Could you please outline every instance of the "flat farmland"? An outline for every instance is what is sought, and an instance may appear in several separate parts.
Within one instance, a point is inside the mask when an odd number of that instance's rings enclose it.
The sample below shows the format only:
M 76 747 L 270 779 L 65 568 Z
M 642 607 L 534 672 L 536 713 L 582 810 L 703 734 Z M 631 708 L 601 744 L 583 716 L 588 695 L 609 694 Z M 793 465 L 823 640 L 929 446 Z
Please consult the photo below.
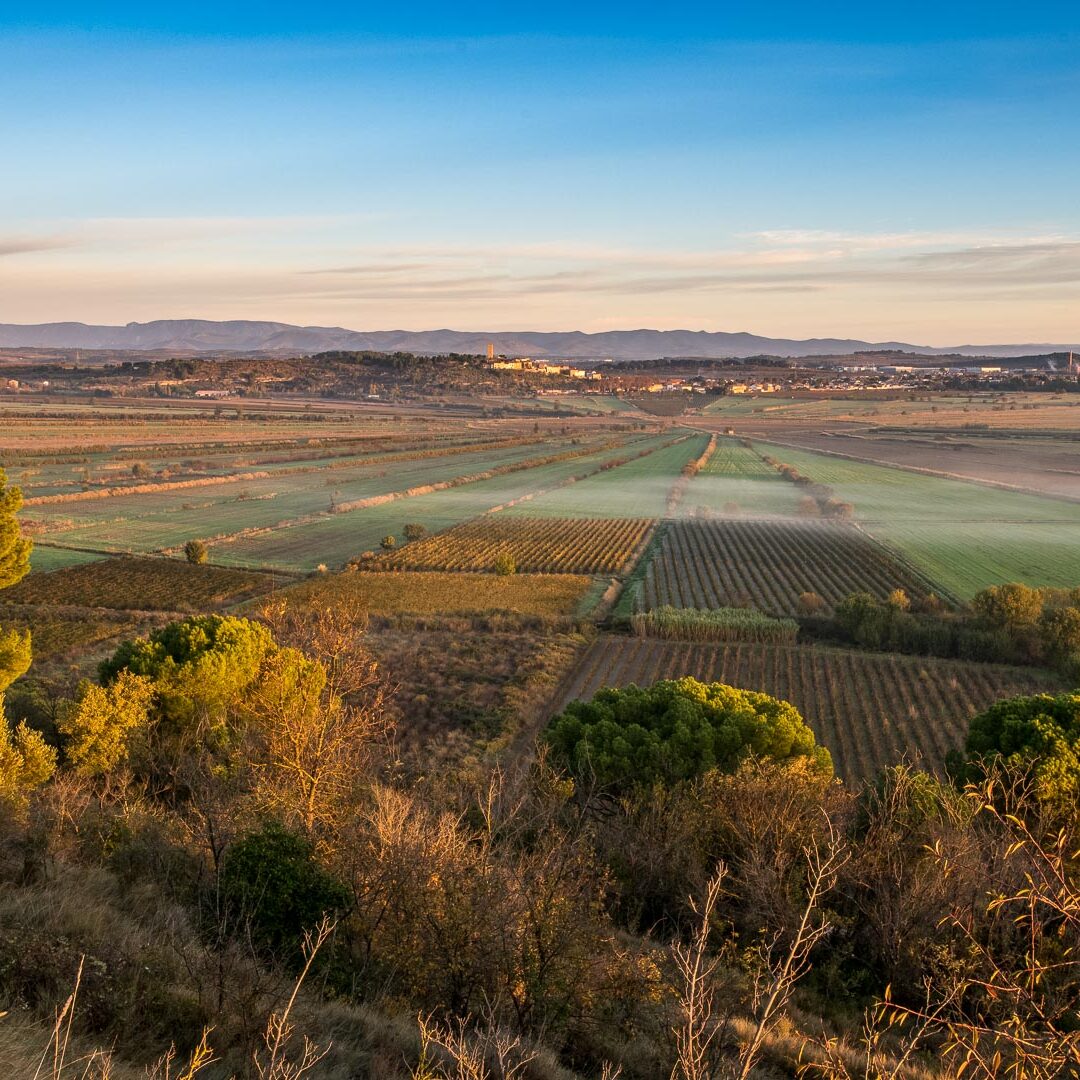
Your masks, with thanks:
M 104 557 L 101 553 L 93 552 L 87 552 L 49 546 L 36 542 L 31 555 L 31 573 L 45 572 L 96 561 Z
M 490 514 L 455 527 L 445 532 L 410 543 L 400 552 L 378 559 L 379 567 L 402 570 L 493 571 L 500 556 L 511 556 L 518 571 L 538 573 L 611 574 L 622 571 L 640 546 L 653 523 L 652 519 L 624 518 L 603 519 L 559 518 L 535 518 L 498 513 Z
M 34 608 L 0 604 L 0 627 L 7 629 L 27 629 L 31 632 L 33 656 L 32 674 L 38 672 L 43 665 L 73 658 L 78 654 L 121 636 L 134 636 L 140 624 L 135 617 L 107 611 L 83 611 L 59 608 Z
M 19 484 L 30 499 L 142 484 L 173 482 L 250 473 L 277 473 L 364 464 L 386 456 L 413 453 L 436 453 L 493 443 L 498 440 L 463 433 L 453 436 L 404 437 L 397 439 L 373 433 L 360 436 L 312 437 L 297 439 L 235 444 L 175 445 L 64 453 L 9 454 L 5 465 L 11 482 Z
M 75 501 L 54 502 L 27 506 L 25 516 L 53 543 L 100 550 L 150 552 L 177 547 L 189 539 L 209 539 L 255 529 L 276 527 L 295 519 L 331 512 L 336 505 L 428 484 L 434 484 L 532 460 L 572 448 L 569 440 L 560 439 L 486 450 L 474 448 L 433 456 L 414 457 L 412 453 L 344 467 L 305 467 L 289 474 L 252 475 L 206 486 L 168 488 Z
M 58 606 L 148 611 L 201 611 L 219 608 L 271 590 L 277 583 L 272 576 L 205 565 L 193 565 L 178 559 L 122 557 L 107 557 L 97 561 L 30 575 L 4 591 L 3 602 L 8 604 Z
M 648 455 L 596 474 L 574 485 L 551 492 L 514 508 L 512 513 L 536 516 L 605 518 L 610 517 L 664 517 L 672 487 L 685 466 L 699 458 L 708 444 L 709 436 L 695 433 Z
M 372 614 L 473 615 L 501 612 L 550 617 L 575 615 L 596 591 L 594 580 L 588 576 L 565 574 L 538 574 L 499 576 L 472 573 L 394 572 L 357 571 L 317 576 L 282 591 L 278 595 L 292 605 L 308 608 L 353 601 Z
M 832 754 L 838 774 L 847 780 L 867 779 L 889 764 L 915 759 L 940 772 L 948 752 L 961 746 L 970 717 L 1000 698 L 1060 689 L 1050 675 L 1031 669 L 814 647 L 736 644 L 708 645 L 607 636 L 595 640 L 558 694 L 557 709 L 574 699 L 587 699 L 603 686 L 649 685 L 656 680 L 686 676 L 764 692 L 791 702 L 797 707 Z
M 802 492 L 785 480 L 753 450 L 730 438 L 719 438 L 714 453 L 689 484 L 680 505 L 681 513 L 692 516 L 703 513 L 727 516 L 791 516 L 797 513 Z
M 861 428 L 857 430 L 847 429 L 793 431 L 784 433 L 784 444 L 807 450 L 849 456 L 867 463 L 930 471 L 951 479 L 967 480 L 1080 502 L 1080 437 L 1047 436 L 1012 433 L 961 433 L 957 432 Z
M 461 431 L 462 419 L 434 411 L 372 409 L 347 403 L 293 404 L 242 399 L 208 403 L 191 400 L 124 402 L 50 400 L 37 402 L 17 399 L 0 401 L 0 417 L 3 421 L 0 449 L 7 453 L 79 453 L 136 449 L 152 450 L 171 445 L 179 448 L 245 444 L 302 437 L 329 437 L 367 433 L 404 437 Z
M 743 395 L 722 397 L 705 408 L 705 415 L 718 417 L 749 418 L 776 426 L 830 423 L 952 429 L 982 427 L 1000 430 L 1014 430 L 1080 432 L 1080 402 L 1074 395 L 1039 393 L 927 393 L 915 392 L 867 392 L 784 395 L 771 394 L 755 396 Z
M 690 520 L 667 523 L 659 543 L 650 554 L 639 602 L 644 611 L 663 606 L 705 609 L 749 605 L 772 615 L 798 615 L 800 593 L 815 592 L 831 606 L 855 591 L 866 591 L 884 599 L 893 589 L 902 589 L 914 600 L 934 590 L 930 582 L 852 525 L 813 520 L 792 519 L 787 521 Z
M 869 531 L 954 595 L 966 600 L 985 586 L 1019 580 L 1031 585 L 1070 588 L 1080 585 L 1080 504 L 1044 496 L 1003 489 L 768 444 L 755 444 L 757 449 L 792 465 L 811 479 L 831 486 L 840 498 L 853 504 L 856 519 Z
M 410 628 L 375 627 L 369 631 L 368 641 L 390 686 L 397 687 L 389 705 L 397 721 L 396 737 L 405 753 L 423 749 L 427 761 L 459 758 L 481 744 L 507 744 L 522 727 L 530 729 L 541 716 L 557 687 L 580 655 L 585 642 L 581 635 L 484 630 L 471 625 L 466 632 L 452 625 L 416 631 Z
M 338 567 L 367 551 L 377 550 L 383 537 L 393 534 L 400 542 L 405 523 L 421 524 L 431 534 L 536 494 L 569 483 L 572 489 L 588 481 L 570 481 L 632 454 L 646 453 L 665 446 L 668 440 L 660 435 L 635 438 L 622 445 L 448 489 L 332 515 L 311 523 L 281 528 L 215 545 L 211 550 L 212 561 L 221 564 L 311 571 L 321 564 Z M 528 500 L 521 505 L 532 508 L 537 500 Z

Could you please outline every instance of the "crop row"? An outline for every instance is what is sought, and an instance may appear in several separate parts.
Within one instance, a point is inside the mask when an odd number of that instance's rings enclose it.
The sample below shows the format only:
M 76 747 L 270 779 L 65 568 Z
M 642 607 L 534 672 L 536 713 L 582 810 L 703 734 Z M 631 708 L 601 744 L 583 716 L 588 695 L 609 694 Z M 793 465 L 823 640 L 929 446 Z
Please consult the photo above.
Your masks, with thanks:
M 509 556 L 516 570 L 555 573 L 616 573 L 624 568 L 640 545 L 652 523 L 651 519 L 637 518 L 588 519 L 566 518 L 537 518 L 494 513 L 408 545 L 398 553 L 379 559 L 379 566 L 389 569 L 463 571 L 486 571 L 495 569 L 500 556 Z
M 852 525 L 797 519 L 782 521 L 689 520 L 671 523 L 648 567 L 643 588 L 644 609 L 662 606 L 703 609 L 751 605 L 772 614 L 797 615 L 801 593 L 816 593 L 830 606 L 856 591 L 867 591 L 882 599 L 895 589 L 902 589 L 914 600 L 930 591 L 924 578 Z
M 520 500 L 526 495 L 555 489 L 573 477 L 590 474 L 613 459 L 625 456 L 626 446 L 594 451 L 590 456 L 551 463 L 412 498 L 405 503 L 391 502 L 353 512 L 337 513 L 302 525 L 274 528 L 213 547 L 212 558 L 216 563 L 300 570 L 313 570 L 320 563 L 338 567 L 366 550 L 377 548 L 386 535 L 398 535 L 406 523 L 421 524 L 432 534 Z M 632 441 L 634 448 L 664 445 L 660 436 Z M 518 516 L 516 507 L 505 514 Z
M 268 575 L 162 558 L 108 557 L 96 561 L 31 575 L 4 591 L 3 600 L 5 604 L 78 606 L 83 608 L 143 611 L 202 611 L 271 590 L 275 580 Z
M 947 753 L 961 745 L 970 717 L 997 699 L 1051 689 L 1046 676 L 1029 669 L 791 645 L 729 644 L 710 645 L 606 636 L 595 641 L 564 685 L 557 706 L 591 696 L 603 686 L 649 685 L 657 680 L 687 676 L 765 692 L 795 704 L 833 756 L 838 774 L 849 780 L 870 777 L 883 767 L 908 758 L 940 771 Z
M 775 471 L 751 448 L 731 438 L 726 438 L 719 441 L 716 450 L 707 463 L 701 468 L 704 475 L 720 475 L 740 477 L 772 477 Z

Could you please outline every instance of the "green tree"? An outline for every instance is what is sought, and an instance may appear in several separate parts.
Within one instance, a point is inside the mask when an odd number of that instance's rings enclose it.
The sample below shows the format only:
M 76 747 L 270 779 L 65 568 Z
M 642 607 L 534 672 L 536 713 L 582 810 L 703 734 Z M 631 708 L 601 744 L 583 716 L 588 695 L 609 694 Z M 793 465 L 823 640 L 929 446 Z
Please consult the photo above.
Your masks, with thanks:
M 972 719 L 965 745 L 967 760 L 958 766 L 954 757 L 951 767 L 960 780 L 978 781 L 997 764 L 1022 771 L 1032 781 L 1035 797 L 1048 806 L 1075 808 L 1080 802 L 1080 693 L 1055 696 L 1043 694 L 1000 701 Z
M 23 498 L 21 488 L 8 486 L 6 473 L 0 468 L 0 590 L 20 581 L 29 571 L 32 542 L 22 535 L 17 515 L 22 506 Z
M 381 540 L 380 544 L 383 549 L 388 551 L 393 549 L 396 545 L 396 539 L 394 535 L 388 534 Z
M 32 542 L 22 536 L 17 515 L 22 506 L 22 493 L 18 487 L 8 487 L 5 470 L 0 469 L 0 589 L 11 586 L 23 578 L 30 569 L 29 557 L 32 549 Z M 5 690 L 28 670 L 32 657 L 30 632 L 11 629 L 0 632 L 0 704 Z
M 973 609 L 994 626 L 1010 629 L 1030 628 L 1035 626 L 1041 616 L 1045 601 L 1044 591 L 1019 583 L 1010 583 L 990 587 L 976 594 L 972 601 Z
M 784 761 L 803 757 L 824 774 L 832 775 L 832 761 L 827 749 L 816 745 L 814 734 L 794 706 L 761 693 L 739 689 L 720 683 L 704 684 L 691 678 L 659 682 L 648 688 L 603 689 L 589 702 L 574 702 L 550 724 L 545 736 L 555 755 L 576 776 L 594 779 L 604 787 L 618 789 L 661 782 L 669 783 L 689 779 L 715 768 L 729 773 L 750 756 Z
M 206 563 L 208 558 L 208 550 L 206 545 L 202 540 L 192 539 L 185 543 L 184 548 L 184 554 L 187 562 L 193 565 L 202 565 Z
M 243 695 L 259 678 L 266 660 L 277 648 L 270 631 L 260 623 L 243 618 L 215 615 L 193 616 L 155 631 L 148 637 L 125 642 L 99 669 L 102 683 L 109 686 L 124 670 L 145 677 L 154 684 L 158 715 L 184 727 L 200 716 L 220 724 L 224 719 L 227 707 L 240 702 Z
M 508 551 L 502 551 L 496 557 L 494 563 L 494 568 L 497 575 L 504 576 L 509 576 L 516 573 L 516 562 L 512 553 Z
M 850 633 L 855 633 L 866 620 L 879 612 L 879 604 L 875 597 L 867 592 L 855 592 L 840 601 L 835 608 L 835 616 L 838 622 Z
M 406 539 L 410 541 L 414 541 L 422 538 L 427 534 L 427 530 L 426 526 L 420 523 L 409 523 L 404 526 L 403 533 Z
M 1076 607 L 1047 608 L 1039 619 L 1039 632 L 1051 660 L 1058 664 L 1067 664 L 1080 658 L 1080 608 Z
M 30 632 L 11 629 L 0 632 L 0 800 L 22 804 L 29 791 L 43 783 L 51 776 L 55 766 L 55 755 L 39 734 L 21 722 L 13 731 L 3 713 L 3 694 L 11 684 L 28 670 L 32 659 Z M 17 515 L 22 506 L 22 493 L 18 487 L 8 487 L 5 470 L 0 469 L 0 590 L 16 583 L 29 572 L 32 542 L 22 536 Z
M 41 734 L 21 722 L 12 730 L 6 720 L 0 718 L 0 801 L 16 807 L 24 805 L 27 797 L 33 789 L 45 783 L 54 773 L 56 762 L 56 752 L 47 744 Z
M 99 775 L 109 772 L 128 758 L 130 738 L 148 725 L 150 708 L 154 696 L 153 683 L 146 677 L 124 670 L 108 686 L 102 687 L 86 681 L 81 683 L 75 699 L 62 705 L 57 721 L 57 728 L 65 740 L 65 752 L 68 762 L 81 772 L 88 775 Z
M 269 820 L 260 829 L 241 838 L 227 850 L 223 859 L 220 884 L 223 904 L 234 923 L 244 925 L 257 945 L 280 959 L 294 963 L 300 959 L 303 933 L 316 925 L 324 914 L 344 911 L 349 905 L 349 894 L 344 886 L 317 863 L 312 844 L 302 837 L 288 831 L 277 821 Z
M 30 632 L 11 629 L 0 631 L 0 704 L 2 704 L 4 691 L 28 670 L 32 660 L 31 637 Z

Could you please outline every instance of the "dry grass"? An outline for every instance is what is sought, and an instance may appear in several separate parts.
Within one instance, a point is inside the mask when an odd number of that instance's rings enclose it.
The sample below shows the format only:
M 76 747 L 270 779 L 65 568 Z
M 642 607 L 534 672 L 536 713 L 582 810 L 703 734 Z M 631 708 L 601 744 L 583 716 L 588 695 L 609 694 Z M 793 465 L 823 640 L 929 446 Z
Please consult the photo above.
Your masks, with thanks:
M 291 603 L 301 606 L 341 602 L 357 603 L 370 613 L 387 614 L 405 613 L 457 615 L 504 611 L 547 617 L 576 614 L 593 582 L 589 576 L 564 574 L 503 576 L 474 573 L 399 572 L 349 572 L 307 580 L 282 594 Z

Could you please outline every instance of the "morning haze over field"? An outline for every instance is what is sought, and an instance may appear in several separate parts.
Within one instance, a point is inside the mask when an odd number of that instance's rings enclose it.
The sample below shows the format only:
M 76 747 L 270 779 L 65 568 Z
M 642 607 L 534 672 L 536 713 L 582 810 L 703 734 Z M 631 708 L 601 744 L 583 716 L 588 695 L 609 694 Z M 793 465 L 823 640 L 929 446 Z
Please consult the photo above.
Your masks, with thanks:
M 1072 5 L 1037 2 L 1018 10 L 917 0 L 909 5 L 433 5 L 61 4 L 0 12 L 0 911 L 0 1080 L 1027 1080 L 1080 1077 L 1080 76 L 1080 19 Z

